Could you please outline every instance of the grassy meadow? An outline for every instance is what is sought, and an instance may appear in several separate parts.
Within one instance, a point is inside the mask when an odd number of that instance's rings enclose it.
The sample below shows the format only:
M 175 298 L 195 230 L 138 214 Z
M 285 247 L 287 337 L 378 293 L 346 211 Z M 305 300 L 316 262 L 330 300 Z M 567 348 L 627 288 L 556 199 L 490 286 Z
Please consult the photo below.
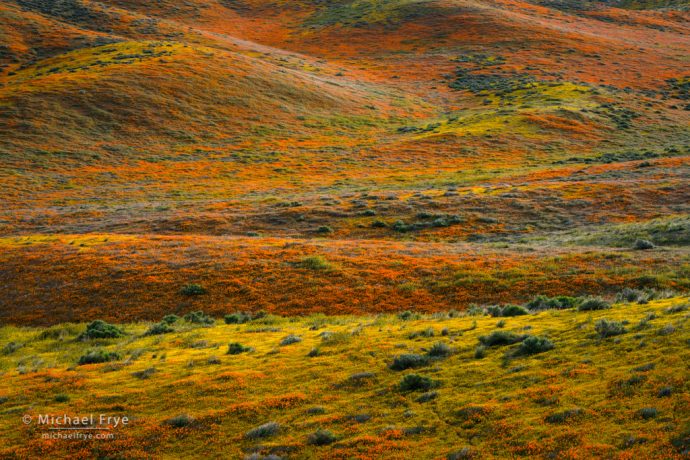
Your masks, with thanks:
M 525 308 L 454 311 L 420 315 L 409 311 L 394 315 L 277 317 L 229 314 L 226 321 L 197 316 L 157 323 L 119 324 L 120 338 L 84 338 L 86 324 L 68 323 L 44 329 L 4 326 L 0 331 L 4 347 L 0 358 L 2 407 L 2 456 L 9 459 L 46 455 L 75 458 L 200 458 L 391 458 L 407 458 L 412 451 L 419 458 L 490 458 L 527 457 L 588 458 L 683 458 L 690 446 L 688 418 L 689 298 L 679 297 L 648 301 L 643 295 L 640 301 L 601 305 L 591 300 L 595 308 L 543 309 L 538 301 Z M 81 443 L 45 442 L 36 426 L 17 426 L 21 414 L 44 413 L 132 415 L 131 425 L 114 429 L 115 440 Z M 107 363 L 78 364 L 97 349 Z M 641 295 L 628 291 L 628 299 Z

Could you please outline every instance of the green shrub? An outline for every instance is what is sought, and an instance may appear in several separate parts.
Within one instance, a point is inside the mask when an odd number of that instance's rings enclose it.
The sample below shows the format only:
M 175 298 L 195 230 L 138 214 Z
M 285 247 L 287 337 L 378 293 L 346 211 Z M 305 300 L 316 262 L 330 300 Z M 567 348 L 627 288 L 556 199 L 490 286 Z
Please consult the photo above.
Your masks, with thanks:
M 438 358 L 445 357 L 449 356 L 452 352 L 451 347 L 445 343 L 441 342 L 436 342 L 427 353 L 431 357 Z
M 168 419 L 163 424 L 171 426 L 175 428 L 182 428 L 190 426 L 194 423 L 194 418 L 189 415 L 185 414 L 181 414 Z
M 598 334 L 601 338 L 605 338 L 619 335 L 623 334 L 627 331 L 624 326 L 621 322 L 608 320 L 609 319 L 599 319 L 595 324 L 595 329 Z
M 283 346 L 289 345 L 303 341 L 302 340 L 302 338 L 298 336 L 291 334 L 281 340 L 280 345 Z
M 334 230 L 329 226 L 325 226 L 325 225 L 317 228 L 316 233 L 321 234 L 330 234 L 334 232 Z
M 280 425 L 275 422 L 269 422 L 264 424 L 250 430 L 245 433 L 245 437 L 249 439 L 258 439 L 270 437 L 274 436 L 278 434 L 280 430 Z
M 95 320 L 87 325 L 86 331 L 79 335 L 78 339 L 82 340 L 93 339 L 116 338 L 123 336 L 124 332 L 120 328 L 101 320 Z
M 205 288 L 198 284 L 189 284 L 184 286 L 180 289 L 181 294 L 188 296 L 197 296 L 205 294 L 207 292 Z
M 312 270 L 328 270 L 332 268 L 332 264 L 322 256 L 317 255 L 315 256 L 309 256 L 302 259 L 299 266 Z
M 658 410 L 656 408 L 652 407 L 647 407 L 643 408 L 638 411 L 638 415 L 642 418 L 646 420 L 649 419 L 656 418 L 658 414 Z
M 168 314 L 170 315 L 166 315 L 161 321 L 165 323 L 171 325 L 179 321 L 180 319 L 180 317 L 174 314 Z
M 492 306 L 488 307 L 487 312 L 490 315 L 494 317 L 511 317 L 525 315 L 529 314 L 529 311 L 524 307 L 516 305 L 507 305 L 502 307 L 500 306 Z
M 429 378 L 425 376 L 421 376 L 417 374 L 406 374 L 401 380 L 399 387 L 400 391 L 404 392 L 421 391 L 428 391 L 436 386 L 436 382 Z
M 245 313 L 238 312 L 231 314 L 225 315 L 224 320 L 226 324 L 243 324 L 251 321 L 251 316 Z
M 434 337 L 435 333 L 434 329 L 432 328 L 427 328 L 427 329 L 410 333 L 408 337 L 410 339 L 414 339 L 418 337 Z
M 417 354 L 401 354 L 403 355 L 396 356 L 390 366 L 390 369 L 398 371 L 426 366 L 429 362 L 429 357 Z
M 371 223 L 371 227 L 374 228 L 385 228 L 387 227 L 387 223 L 381 220 L 376 220 Z
M 184 316 L 184 320 L 190 323 L 197 324 L 202 324 L 207 325 L 214 324 L 215 320 L 211 317 L 202 311 L 198 311 L 194 312 L 190 312 Z
M 419 319 L 420 315 L 417 313 L 411 312 L 413 311 L 406 310 L 397 314 L 398 319 L 405 321 Z
M 78 364 L 81 365 L 102 363 L 119 360 L 121 359 L 121 355 L 115 352 L 108 352 L 102 349 L 95 350 L 89 351 L 84 355 L 79 358 Z
M 319 429 L 317 431 L 309 435 L 307 440 L 308 444 L 319 446 L 329 445 L 335 442 L 337 438 L 334 434 L 327 430 Z
M 582 299 L 576 297 L 562 296 L 550 297 L 543 295 L 539 295 L 525 305 L 530 310 L 562 309 L 574 308 L 582 302 Z
M 544 418 L 546 422 L 552 424 L 561 424 L 573 419 L 579 416 L 582 412 L 582 410 L 578 408 L 568 410 L 551 414 Z
M 525 335 L 518 335 L 512 332 L 504 331 L 493 331 L 490 335 L 486 336 L 479 336 L 479 342 L 483 345 L 487 347 L 498 346 L 502 346 L 514 344 L 520 342 L 525 339 Z
M 235 342 L 229 344 L 227 354 L 235 355 L 250 351 L 253 349 L 250 347 L 246 347 L 239 343 Z
M 152 367 L 139 371 L 133 372 L 132 375 L 137 378 L 140 379 L 145 380 L 143 379 L 148 379 L 154 374 L 157 372 L 156 368 Z
M 551 350 L 555 347 L 551 341 L 544 337 L 528 336 L 521 343 L 516 352 L 517 355 L 531 355 L 540 353 L 545 352 Z
M 62 403 L 70 401 L 70 399 L 69 395 L 65 394 L 59 394 L 54 397 L 55 402 L 57 402 Z
M 7 355 L 11 354 L 20 349 L 24 346 L 24 343 L 12 341 L 8 343 L 2 348 L 2 354 Z
M 512 317 L 517 316 L 528 315 L 529 311 L 524 307 L 516 305 L 508 305 L 503 308 L 502 312 L 502 316 L 507 317 Z
M 430 391 L 425 393 L 424 393 L 418 397 L 415 401 L 419 403 L 425 403 L 433 400 L 437 398 L 438 396 L 438 392 L 436 391 Z
M 591 311 L 609 309 L 611 308 L 611 305 L 603 299 L 596 297 L 591 297 L 586 299 L 579 305 L 578 309 L 581 311 Z
M 446 460 L 464 460 L 477 458 L 478 454 L 469 447 L 465 447 L 461 449 L 450 453 L 446 455 Z
M 637 239 L 633 245 L 633 249 L 638 250 L 648 250 L 653 249 L 656 247 L 655 246 L 651 241 L 642 239 Z
M 482 359 L 486 357 L 486 353 L 487 347 L 483 345 L 478 345 L 475 350 L 474 357 L 476 359 Z
M 175 331 L 167 322 L 161 322 L 151 326 L 145 333 L 144 336 L 159 335 L 173 332 Z

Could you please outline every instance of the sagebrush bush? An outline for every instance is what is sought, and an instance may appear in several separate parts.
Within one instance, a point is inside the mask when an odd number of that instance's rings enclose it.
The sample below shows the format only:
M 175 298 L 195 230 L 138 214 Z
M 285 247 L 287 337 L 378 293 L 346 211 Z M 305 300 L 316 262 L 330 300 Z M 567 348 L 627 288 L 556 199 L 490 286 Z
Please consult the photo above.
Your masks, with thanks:
M 428 365 L 430 359 L 426 356 L 417 354 L 403 354 L 395 357 L 390 365 L 390 369 L 398 371 L 409 369 L 422 367 Z
M 408 310 L 398 313 L 398 316 L 397 314 L 398 319 L 405 321 L 419 319 L 420 315 L 417 313 Z
M 476 347 L 474 354 L 474 358 L 477 359 L 482 359 L 486 357 L 486 353 L 487 347 L 483 345 L 480 345 Z
M 165 322 L 161 322 L 151 326 L 144 334 L 145 336 L 158 335 L 174 332 L 176 330 L 167 323 Z
M 20 349 L 24 346 L 24 344 L 20 342 L 11 341 L 6 344 L 2 349 L 2 354 L 7 355 L 11 354 Z
M 196 311 L 188 313 L 184 316 L 184 320 L 190 323 L 197 324 L 211 325 L 215 323 L 214 319 L 202 311 Z
M 529 311 L 524 307 L 517 305 L 508 305 L 503 307 L 501 316 L 508 317 L 520 316 L 529 314 Z
M 181 414 L 168 419 L 163 424 L 171 426 L 175 428 L 182 428 L 187 427 L 193 424 L 195 419 L 191 416 L 187 414 Z
M 582 414 L 582 410 L 578 408 L 575 408 L 551 414 L 546 416 L 544 420 L 548 423 L 553 424 L 561 424 L 573 419 L 577 417 Z
M 582 299 L 576 297 L 562 296 L 550 297 L 543 295 L 539 295 L 525 305 L 526 307 L 531 310 L 560 309 L 574 308 L 582 302 Z
M 642 239 L 637 239 L 632 247 L 636 250 L 647 250 L 654 249 L 655 247 L 654 243 L 648 240 Z
M 649 419 L 656 418 L 658 414 L 658 410 L 656 408 L 652 407 L 647 407 L 643 408 L 638 411 L 638 415 L 642 418 L 646 420 Z
M 624 326 L 621 322 L 609 320 L 604 318 L 599 320 L 595 323 L 595 329 L 598 334 L 601 338 L 605 338 L 619 335 L 623 334 L 627 331 Z
M 291 334 L 281 340 L 280 345 L 284 346 L 300 342 L 302 341 L 302 338 L 298 336 Z
M 168 314 L 170 315 L 166 315 L 161 321 L 165 323 L 171 325 L 179 321 L 180 319 L 180 317 L 174 314 Z
M 544 337 L 528 336 L 522 341 L 516 351 L 516 355 L 531 355 L 540 353 L 552 350 L 555 346 L 550 340 Z
M 591 297 L 586 299 L 579 305 L 578 309 L 581 311 L 594 311 L 599 310 L 610 309 L 611 305 L 602 298 L 595 297 Z
M 115 352 L 108 352 L 102 349 L 98 349 L 96 350 L 92 350 L 81 356 L 78 361 L 78 365 L 93 364 L 102 363 L 119 360 L 121 359 L 121 355 Z
M 525 339 L 525 335 L 519 335 L 512 332 L 504 331 L 493 331 L 490 335 L 486 336 L 479 336 L 479 342 L 483 345 L 487 347 L 498 346 L 502 346 L 514 344 L 520 342 Z
M 445 357 L 449 356 L 452 352 L 451 347 L 445 343 L 441 342 L 437 342 L 430 349 L 427 354 L 432 357 L 436 358 Z
M 319 226 L 316 231 L 316 233 L 321 234 L 330 234 L 334 232 L 333 228 L 329 227 L 331 226 L 324 225 L 323 226 Z
M 304 268 L 312 270 L 328 270 L 332 268 L 332 264 L 326 259 L 322 256 L 317 255 L 315 256 L 310 256 L 306 257 L 301 260 L 299 265 Z
M 495 305 L 487 308 L 487 312 L 490 316 L 497 317 L 511 317 L 525 315 L 529 314 L 529 311 L 524 307 L 516 305 L 511 305 L 501 306 Z
M 224 316 L 224 322 L 227 324 L 243 324 L 251 321 L 252 317 L 248 314 L 240 312 L 229 314 Z
M 434 381 L 428 377 L 415 374 L 408 374 L 403 376 L 399 385 L 399 389 L 403 392 L 422 391 L 428 391 L 435 387 L 436 385 Z
M 187 284 L 181 288 L 180 293 L 187 296 L 197 296 L 205 294 L 207 292 L 205 288 L 198 284 Z
M 235 342 L 229 344 L 227 354 L 235 355 L 251 351 L 251 347 L 247 347 L 242 345 L 242 344 Z
M 82 340 L 93 339 L 116 338 L 122 337 L 124 333 L 121 329 L 116 326 L 101 320 L 95 320 L 87 325 L 86 331 L 79 335 L 78 339 Z
M 265 438 L 277 435 L 279 433 L 281 426 L 276 422 L 268 422 L 246 432 L 245 437 L 249 439 L 258 439 Z
M 432 328 L 427 328 L 427 329 L 410 333 L 408 337 L 410 339 L 414 339 L 418 337 L 434 337 L 435 333 L 434 329 Z
M 317 431 L 309 435 L 307 440 L 308 444 L 319 446 L 329 445 L 335 442 L 337 438 L 333 433 L 328 430 L 318 429 Z

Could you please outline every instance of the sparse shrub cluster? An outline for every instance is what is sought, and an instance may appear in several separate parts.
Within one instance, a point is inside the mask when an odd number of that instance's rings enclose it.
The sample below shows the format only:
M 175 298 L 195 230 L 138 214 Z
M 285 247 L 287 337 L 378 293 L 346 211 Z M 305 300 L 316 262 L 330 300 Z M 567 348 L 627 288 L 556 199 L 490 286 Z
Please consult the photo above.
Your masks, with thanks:
M 642 304 L 644 304 L 652 300 L 669 298 L 674 296 L 676 293 L 670 290 L 659 290 L 652 288 L 645 288 L 641 289 L 631 288 L 625 288 L 616 295 L 616 302 L 626 302 L 630 303 L 635 302 Z
M 194 324 L 211 325 L 215 323 L 214 319 L 202 311 L 196 311 L 188 313 L 184 316 L 184 320 L 190 323 Z
M 395 221 L 390 227 L 393 230 L 400 233 L 405 233 L 430 228 L 441 228 L 459 224 L 465 221 L 459 216 L 455 215 L 435 216 L 430 214 L 428 215 L 421 215 L 421 219 L 431 219 L 429 220 L 419 221 L 411 223 L 407 223 L 402 220 Z
M 582 302 L 582 299 L 577 297 L 562 296 L 550 297 L 543 295 L 539 295 L 525 305 L 530 310 L 562 309 L 575 308 Z

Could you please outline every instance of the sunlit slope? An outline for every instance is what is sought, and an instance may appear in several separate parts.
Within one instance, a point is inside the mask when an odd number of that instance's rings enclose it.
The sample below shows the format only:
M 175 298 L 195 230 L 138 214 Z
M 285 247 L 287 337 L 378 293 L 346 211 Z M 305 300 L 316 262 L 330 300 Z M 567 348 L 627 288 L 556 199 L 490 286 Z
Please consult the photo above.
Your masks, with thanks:
M 551 310 L 513 317 L 490 317 L 477 310 L 472 317 L 454 312 L 420 317 L 412 313 L 390 316 L 276 318 L 271 315 L 240 325 L 216 321 L 206 326 L 179 319 L 159 335 L 145 335 L 154 324 L 121 324 L 125 336 L 107 339 L 76 339 L 86 329 L 84 324 L 64 324 L 45 329 L 2 327 L 0 334 L 3 343 L 0 426 L 6 434 L 0 441 L 0 452 L 9 459 L 38 456 L 172 458 L 242 458 L 253 453 L 291 458 L 593 458 L 686 459 L 690 443 L 688 420 L 688 298 L 682 297 L 641 303 L 623 303 L 598 311 Z M 74 416 L 93 413 L 131 418 L 128 426 L 115 428 L 116 440 L 53 442 L 40 439 L 43 428 L 21 423 L 21 415 L 64 414 Z M 89 350 L 101 350 L 112 362 L 77 365 Z

